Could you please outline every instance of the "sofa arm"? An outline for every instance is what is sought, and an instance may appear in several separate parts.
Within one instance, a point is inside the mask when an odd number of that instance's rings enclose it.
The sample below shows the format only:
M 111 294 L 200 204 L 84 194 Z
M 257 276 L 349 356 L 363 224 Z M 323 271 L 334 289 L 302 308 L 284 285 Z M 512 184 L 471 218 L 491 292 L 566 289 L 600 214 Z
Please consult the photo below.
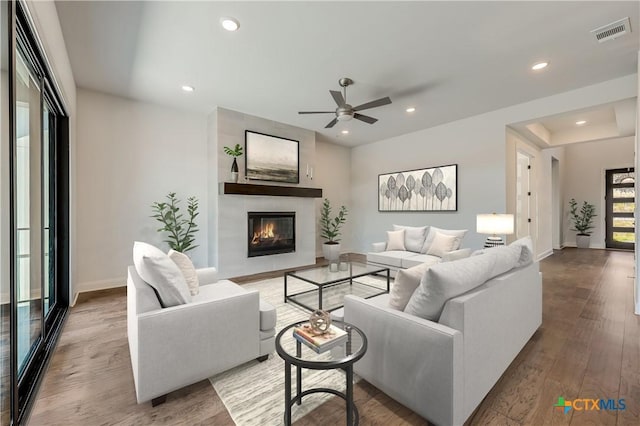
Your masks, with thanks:
M 134 372 L 138 402 L 143 402 L 206 378 L 232 367 L 257 357 L 259 353 L 259 294 L 256 290 L 219 299 L 184 304 L 137 315 L 136 334 L 137 338 L 136 347 L 132 349 L 132 357 L 137 357 Z
M 214 267 L 209 267 L 205 268 L 197 269 L 196 272 L 200 285 L 204 285 L 214 283 L 218 281 L 217 274 L 217 269 Z
M 377 242 L 372 244 L 372 249 L 371 251 L 375 253 L 384 252 L 386 248 L 386 242 Z
M 356 373 L 395 399 L 434 423 L 439 424 L 462 424 L 464 420 L 460 418 L 462 412 L 463 396 L 463 340 L 460 332 L 446 326 L 385 307 L 377 306 L 368 300 L 352 296 L 346 296 L 344 300 L 344 320 L 362 330 L 368 339 L 368 349 L 366 355 L 354 366 Z
M 471 256 L 471 249 L 469 248 L 462 248 L 464 249 L 460 249 L 444 253 L 441 259 L 442 262 L 447 262 L 461 259 L 466 258 Z

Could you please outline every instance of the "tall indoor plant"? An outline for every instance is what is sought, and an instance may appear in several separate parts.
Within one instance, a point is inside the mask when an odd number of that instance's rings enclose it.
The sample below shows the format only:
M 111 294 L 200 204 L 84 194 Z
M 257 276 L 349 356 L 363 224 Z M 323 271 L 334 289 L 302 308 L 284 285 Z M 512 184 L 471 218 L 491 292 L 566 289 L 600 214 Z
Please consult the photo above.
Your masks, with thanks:
M 578 204 L 575 199 L 572 198 L 569 203 L 570 209 L 570 217 L 573 223 L 573 227 L 571 230 L 577 231 L 576 240 L 576 244 L 578 248 L 590 248 L 590 237 L 591 233 L 589 231 L 594 228 L 593 223 L 593 218 L 597 216 L 595 213 L 595 206 L 584 201 L 579 211 L 578 210 Z
M 166 197 L 169 202 L 154 202 L 151 207 L 155 214 L 151 216 L 161 223 L 163 226 L 156 231 L 168 234 L 165 241 L 170 248 L 181 253 L 185 253 L 197 247 L 194 243 L 195 239 L 195 235 L 198 229 L 195 219 L 198 215 L 198 199 L 192 196 L 187 199 L 187 218 L 182 214 L 179 206 L 180 200 L 178 200 L 175 193 L 171 192 Z
M 332 217 L 332 208 L 329 200 L 325 198 L 322 205 L 320 222 L 321 228 L 321 237 L 327 240 L 323 245 L 323 254 L 325 258 L 330 261 L 335 261 L 339 258 L 341 246 L 339 238 L 340 234 L 340 229 L 346 221 L 346 217 L 348 212 L 345 206 L 341 206 L 337 216 Z
M 233 149 L 224 145 L 224 149 L 223 147 L 225 153 L 230 156 L 233 157 L 233 161 L 231 169 L 231 180 L 235 183 L 237 183 L 239 174 L 237 161 L 237 157 L 243 155 L 243 149 L 240 144 L 236 144 Z

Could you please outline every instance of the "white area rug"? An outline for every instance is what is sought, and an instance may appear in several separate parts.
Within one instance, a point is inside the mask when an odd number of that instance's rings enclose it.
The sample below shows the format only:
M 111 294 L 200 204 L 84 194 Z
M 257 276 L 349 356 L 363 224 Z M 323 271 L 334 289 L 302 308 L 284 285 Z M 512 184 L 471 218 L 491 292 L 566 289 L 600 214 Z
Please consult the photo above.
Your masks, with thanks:
M 252 361 L 210 378 L 212 384 L 236 424 L 240 426 L 284 425 L 284 362 L 274 351 L 264 363 Z M 310 313 L 290 303 L 284 303 L 284 290 L 283 277 L 243 285 L 243 288 L 259 290 L 261 298 L 273 305 L 277 310 L 276 333 L 290 324 L 307 319 Z M 328 387 L 345 392 L 345 376 L 342 370 L 334 370 L 320 371 L 303 369 L 302 379 L 303 391 L 315 387 Z M 320 393 L 304 397 L 302 405 L 294 405 L 292 409 L 292 420 L 296 421 L 320 405 L 333 396 Z M 297 280 L 289 280 L 289 293 L 315 288 L 311 285 Z M 296 371 L 292 367 L 292 394 L 295 393 Z M 358 280 L 380 283 L 379 278 L 367 277 Z

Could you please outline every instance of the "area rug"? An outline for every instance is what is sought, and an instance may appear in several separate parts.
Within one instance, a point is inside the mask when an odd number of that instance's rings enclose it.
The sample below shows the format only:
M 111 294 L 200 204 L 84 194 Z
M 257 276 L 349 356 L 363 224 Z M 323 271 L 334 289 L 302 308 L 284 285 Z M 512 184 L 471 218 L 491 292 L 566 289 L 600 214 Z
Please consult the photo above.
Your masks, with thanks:
M 237 426 L 283 425 L 284 403 L 284 362 L 274 351 L 264 363 L 252 361 L 215 376 L 209 379 Z M 260 291 L 260 297 L 274 306 L 277 311 L 276 333 L 290 324 L 307 319 L 310 313 L 290 303 L 284 303 L 284 292 L 283 277 L 243 285 L 243 288 Z M 345 376 L 342 370 L 319 371 L 302 369 L 303 390 L 315 387 L 328 387 L 345 392 Z M 292 421 L 298 420 L 333 396 L 328 394 L 313 394 L 304 398 L 302 406 L 294 405 L 292 409 Z M 297 280 L 290 280 L 288 284 L 290 293 L 315 288 L 311 285 Z M 382 282 L 376 277 L 365 277 L 360 280 L 374 284 Z M 292 368 L 293 393 L 295 393 L 296 371 Z

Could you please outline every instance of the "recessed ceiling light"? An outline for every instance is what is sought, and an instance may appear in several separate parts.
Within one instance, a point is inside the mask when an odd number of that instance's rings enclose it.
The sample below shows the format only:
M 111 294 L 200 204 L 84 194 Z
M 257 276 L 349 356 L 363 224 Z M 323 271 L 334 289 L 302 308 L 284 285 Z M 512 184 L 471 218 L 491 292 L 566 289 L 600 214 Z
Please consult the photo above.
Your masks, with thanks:
M 349 134 L 349 131 L 347 130 L 342 130 L 341 133 L 344 134 Z
M 192 92 L 196 89 L 192 86 L 186 85 L 184 85 L 181 87 L 183 91 L 188 92 Z
M 587 121 L 585 120 L 579 120 L 578 122 L 577 120 L 575 124 L 578 125 L 583 125 L 587 123 Z
M 532 67 L 531 66 L 532 70 L 541 70 L 547 67 L 548 66 L 548 62 L 542 62 L 534 64 Z
M 236 31 L 239 27 L 240 26 L 239 21 L 234 18 L 230 17 L 222 17 L 220 21 L 223 28 L 228 31 Z
M 414 107 L 410 107 L 406 109 L 406 112 L 409 113 L 415 112 L 416 108 Z

